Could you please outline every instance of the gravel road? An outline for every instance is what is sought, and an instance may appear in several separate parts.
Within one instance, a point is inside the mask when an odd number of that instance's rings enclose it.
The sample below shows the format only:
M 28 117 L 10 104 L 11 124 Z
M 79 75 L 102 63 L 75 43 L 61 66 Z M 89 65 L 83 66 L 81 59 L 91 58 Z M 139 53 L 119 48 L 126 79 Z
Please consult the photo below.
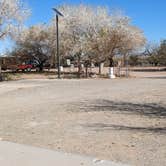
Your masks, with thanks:
M 13 142 L 67 152 L 88 155 L 117 162 L 139 166 L 164 166 L 166 162 L 166 80 L 164 76 L 163 78 L 143 78 L 121 79 L 109 80 L 105 79 L 77 80 L 49 80 L 45 79 L 12 81 L 0 83 L 0 140 Z

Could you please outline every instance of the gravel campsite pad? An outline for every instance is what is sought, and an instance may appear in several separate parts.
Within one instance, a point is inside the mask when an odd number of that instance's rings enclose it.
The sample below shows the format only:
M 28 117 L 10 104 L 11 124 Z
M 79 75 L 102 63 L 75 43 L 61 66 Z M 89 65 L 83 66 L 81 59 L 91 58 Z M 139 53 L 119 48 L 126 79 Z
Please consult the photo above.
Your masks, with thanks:
M 166 162 L 166 88 L 166 82 L 165 78 L 135 78 L 131 79 L 120 79 L 110 80 L 104 79 L 88 80 L 50 80 L 44 79 L 32 80 L 25 80 L 0 83 L 0 140 L 13 142 L 67 152 L 87 155 L 132 165 L 164 166 Z

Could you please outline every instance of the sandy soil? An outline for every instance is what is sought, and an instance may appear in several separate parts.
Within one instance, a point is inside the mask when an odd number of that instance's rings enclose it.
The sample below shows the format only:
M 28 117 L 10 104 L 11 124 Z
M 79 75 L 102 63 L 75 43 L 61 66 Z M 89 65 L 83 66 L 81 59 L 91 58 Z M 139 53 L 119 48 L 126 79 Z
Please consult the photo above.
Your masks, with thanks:
M 166 90 L 166 83 L 165 77 L 161 78 L 155 77 L 153 78 L 141 78 L 106 80 L 99 79 L 93 80 L 50 80 L 44 79 L 32 80 L 25 80 L 0 83 L 0 139 L 2 140 L 25 144 L 62 151 L 87 155 L 98 157 L 102 159 L 109 159 L 113 161 L 119 161 L 125 164 L 129 164 L 138 166 L 142 165 L 149 166 L 164 166 L 166 162 Z

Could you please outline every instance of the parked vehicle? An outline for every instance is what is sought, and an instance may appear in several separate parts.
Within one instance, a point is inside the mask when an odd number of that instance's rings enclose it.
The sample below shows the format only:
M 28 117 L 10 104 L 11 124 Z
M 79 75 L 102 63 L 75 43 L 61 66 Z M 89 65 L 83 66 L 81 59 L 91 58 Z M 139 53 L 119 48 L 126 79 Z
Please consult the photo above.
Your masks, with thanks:
M 33 65 L 29 64 L 21 64 L 23 65 L 18 65 L 17 70 L 17 71 L 21 70 L 22 71 L 26 71 L 30 72 L 33 68 Z
M 51 65 L 50 65 L 48 60 L 46 59 L 42 60 L 42 61 L 36 58 L 28 59 L 29 60 L 24 59 L 23 61 L 23 59 L 19 59 L 15 57 L 11 57 L 13 56 L 9 57 L 0 57 L 0 61 L 1 69 L 5 71 L 6 70 L 15 71 L 13 72 L 17 71 L 21 71 L 25 72 L 23 71 L 29 72 L 33 69 L 37 71 L 43 71 L 43 69 L 48 69 L 48 71 L 51 67 Z

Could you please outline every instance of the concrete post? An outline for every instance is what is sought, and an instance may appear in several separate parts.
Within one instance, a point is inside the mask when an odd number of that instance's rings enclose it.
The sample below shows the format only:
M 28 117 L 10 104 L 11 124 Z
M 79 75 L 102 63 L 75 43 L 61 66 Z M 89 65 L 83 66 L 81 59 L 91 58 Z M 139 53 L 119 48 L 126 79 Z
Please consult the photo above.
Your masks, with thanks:
M 112 79 L 116 78 L 114 74 L 114 68 L 113 67 L 109 67 L 109 78 Z

